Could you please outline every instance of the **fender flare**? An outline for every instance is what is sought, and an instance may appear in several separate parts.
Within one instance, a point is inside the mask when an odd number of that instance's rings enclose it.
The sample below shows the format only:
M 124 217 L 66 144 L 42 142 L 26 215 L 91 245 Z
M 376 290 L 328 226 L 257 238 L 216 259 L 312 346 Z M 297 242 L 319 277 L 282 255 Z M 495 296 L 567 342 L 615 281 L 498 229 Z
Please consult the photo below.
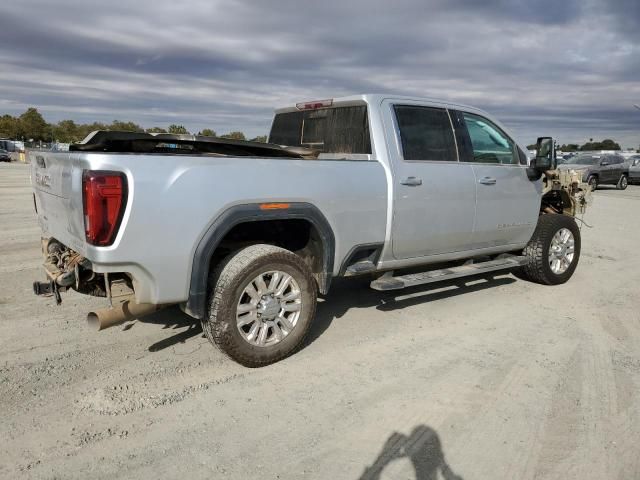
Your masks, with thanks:
M 318 231 L 323 245 L 322 271 L 318 279 L 319 290 L 323 294 L 328 293 L 332 277 L 335 253 L 335 237 L 332 229 L 326 218 L 318 208 L 310 203 L 296 202 L 288 204 L 288 208 L 284 209 L 265 210 L 260 208 L 261 203 L 237 205 L 229 208 L 221 213 L 207 229 L 198 243 L 193 257 L 188 298 L 183 310 L 193 318 L 203 319 L 206 311 L 207 288 L 211 259 L 220 242 L 232 228 L 243 223 L 257 221 L 273 220 L 302 219 L 309 221 Z

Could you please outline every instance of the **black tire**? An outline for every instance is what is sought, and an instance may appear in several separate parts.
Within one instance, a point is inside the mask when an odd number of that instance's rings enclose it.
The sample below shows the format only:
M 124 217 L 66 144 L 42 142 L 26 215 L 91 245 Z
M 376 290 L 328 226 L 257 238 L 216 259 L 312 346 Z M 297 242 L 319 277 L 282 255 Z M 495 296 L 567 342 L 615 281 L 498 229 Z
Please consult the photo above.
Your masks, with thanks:
M 628 178 L 626 174 L 622 174 L 616 186 L 617 189 L 620 190 L 624 190 L 627 188 L 628 184 Z
M 592 191 L 594 191 L 597 189 L 598 185 L 598 177 L 593 175 L 592 175 L 588 178 L 587 182 L 590 187 L 591 187 Z
M 317 295 L 317 285 L 308 266 L 301 257 L 285 249 L 265 244 L 257 244 L 242 249 L 232 254 L 223 261 L 212 275 L 209 282 L 208 309 L 202 325 L 206 337 L 225 354 L 237 362 L 248 367 L 261 367 L 281 360 L 293 353 L 303 344 L 315 314 Z M 277 344 L 269 346 L 257 346 L 250 343 L 241 335 L 236 319 L 236 309 L 246 286 L 261 273 L 279 270 L 291 275 L 300 288 L 302 305 L 295 327 Z
M 546 214 L 539 217 L 537 226 L 531 239 L 523 252 L 529 262 L 513 273 L 520 278 L 545 285 L 557 285 L 567 282 L 573 274 L 579 261 L 581 246 L 580 230 L 572 217 L 559 214 Z M 549 260 L 549 249 L 554 235 L 563 228 L 567 229 L 573 234 L 574 242 L 574 256 L 569 266 L 565 272 L 557 274 L 551 268 Z

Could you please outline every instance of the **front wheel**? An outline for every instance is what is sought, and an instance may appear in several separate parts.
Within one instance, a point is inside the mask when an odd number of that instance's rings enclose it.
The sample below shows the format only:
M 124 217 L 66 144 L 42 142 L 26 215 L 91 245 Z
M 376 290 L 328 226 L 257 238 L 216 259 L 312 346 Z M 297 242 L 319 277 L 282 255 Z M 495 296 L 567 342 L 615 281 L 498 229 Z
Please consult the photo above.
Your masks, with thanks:
M 246 247 L 227 258 L 212 276 L 210 283 L 208 312 L 203 322 L 203 329 L 208 339 L 230 358 L 245 366 L 258 367 L 276 362 L 288 356 L 301 346 L 308 332 L 315 313 L 317 294 L 316 284 L 309 268 L 302 258 L 287 250 L 272 245 L 260 244 Z
M 588 178 L 587 182 L 592 191 L 594 191 L 597 189 L 598 185 L 598 179 L 597 177 L 592 175 Z
M 628 184 L 628 179 L 626 174 L 622 174 L 616 186 L 617 189 L 620 190 L 624 190 L 627 188 Z
M 531 239 L 525 248 L 523 253 L 527 258 L 527 264 L 515 272 L 518 277 L 542 284 L 549 285 L 555 285 L 564 283 L 570 279 L 576 268 L 579 260 L 581 245 L 580 231 L 574 219 L 568 216 L 560 214 L 546 214 L 539 217 L 536 229 Z

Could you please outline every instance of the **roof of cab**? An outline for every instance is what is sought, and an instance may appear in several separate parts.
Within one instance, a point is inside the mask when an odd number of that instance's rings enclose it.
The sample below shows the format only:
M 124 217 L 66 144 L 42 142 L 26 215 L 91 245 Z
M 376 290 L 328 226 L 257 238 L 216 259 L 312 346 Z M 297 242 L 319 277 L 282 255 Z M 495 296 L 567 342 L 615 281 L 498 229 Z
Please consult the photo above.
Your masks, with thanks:
M 479 108 L 464 104 L 436 98 L 391 94 L 386 93 L 370 93 L 332 98 L 332 106 L 341 105 L 339 106 L 360 105 L 364 103 L 370 106 L 379 107 L 384 100 L 391 100 L 395 102 L 410 102 L 429 106 L 459 110 L 465 111 L 478 114 L 487 118 L 494 122 L 519 144 L 520 148 L 524 150 L 526 143 L 512 132 L 493 115 Z M 275 110 L 275 114 L 300 111 L 295 104 L 293 106 L 281 108 Z M 317 99 L 307 100 L 302 103 L 312 103 L 323 100 L 319 97 Z
M 436 105 L 441 107 L 471 111 L 480 112 L 488 116 L 488 113 L 476 107 L 454 102 L 447 100 L 428 97 L 424 97 L 376 93 L 369 93 L 333 98 L 333 106 L 338 105 L 344 106 L 365 103 L 372 105 L 380 105 L 384 100 L 388 100 L 412 102 Z M 277 108 L 274 113 L 282 113 L 294 111 L 299 111 L 295 104 L 289 107 Z M 320 100 L 306 100 L 301 103 L 319 101 L 321 101 Z

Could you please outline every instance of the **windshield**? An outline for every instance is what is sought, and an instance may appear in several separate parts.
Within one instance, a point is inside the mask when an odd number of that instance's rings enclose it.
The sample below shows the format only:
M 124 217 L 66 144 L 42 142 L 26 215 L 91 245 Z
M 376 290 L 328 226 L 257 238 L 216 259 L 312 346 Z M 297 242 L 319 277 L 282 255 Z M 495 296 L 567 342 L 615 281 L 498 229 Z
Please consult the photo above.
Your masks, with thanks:
M 583 165 L 594 165 L 600 162 L 601 158 L 600 156 L 588 155 L 580 155 L 573 158 L 570 163 L 574 164 Z

